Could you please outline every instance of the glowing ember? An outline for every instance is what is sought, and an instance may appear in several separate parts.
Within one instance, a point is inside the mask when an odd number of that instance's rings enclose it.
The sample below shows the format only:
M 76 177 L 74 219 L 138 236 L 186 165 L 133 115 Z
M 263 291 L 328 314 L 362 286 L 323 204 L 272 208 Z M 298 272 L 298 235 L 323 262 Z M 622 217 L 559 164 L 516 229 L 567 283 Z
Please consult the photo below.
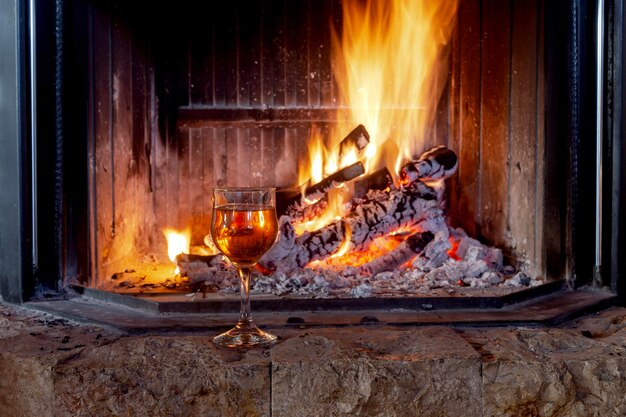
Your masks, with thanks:
M 419 228 L 411 228 L 409 229 L 399 229 L 387 235 L 373 239 L 365 250 L 357 251 L 349 251 L 350 247 L 349 231 L 347 231 L 347 238 L 338 251 L 330 257 L 324 262 L 318 262 L 315 266 L 321 266 L 325 264 L 334 266 L 347 265 L 357 267 L 372 261 L 396 248 L 406 239 L 413 234 L 419 231 Z
M 189 230 L 179 231 L 175 229 L 166 228 L 162 231 L 166 238 L 168 246 L 168 254 L 169 258 L 172 262 L 176 262 L 176 256 L 182 253 L 189 253 L 191 234 Z M 175 274 L 179 273 L 178 265 L 175 270 Z

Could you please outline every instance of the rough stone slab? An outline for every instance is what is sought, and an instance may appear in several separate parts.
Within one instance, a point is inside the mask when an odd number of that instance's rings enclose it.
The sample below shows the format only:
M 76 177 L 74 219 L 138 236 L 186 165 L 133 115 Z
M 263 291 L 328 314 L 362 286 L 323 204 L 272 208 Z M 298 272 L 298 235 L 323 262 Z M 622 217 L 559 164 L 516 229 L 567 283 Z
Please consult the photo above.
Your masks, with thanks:
M 53 372 L 54 366 L 72 356 L 74 344 L 83 346 L 90 337 L 91 328 L 79 328 L 64 320 L 41 314 L 33 314 L 0 304 L 0 416 L 45 416 L 54 415 L 53 407 L 55 394 Z M 91 337 L 95 342 L 96 334 L 100 334 L 100 339 L 105 340 L 101 333 L 94 333 Z
M 272 349 L 272 409 L 274 417 L 325 416 L 438 416 L 455 415 L 462 409 L 464 416 L 480 416 L 482 412 L 480 400 L 481 396 L 480 356 L 462 339 L 448 328 L 440 327 L 405 329 L 360 327 L 311 332 L 289 339 Z
M 361 326 L 333 326 L 302 329 L 275 327 L 281 341 L 274 348 L 245 351 L 217 349 L 209 341 L 215 329 L 194 333 L 188 329 L 148 335 L 131 335 L 113 329 L 74 323 L 54 316 L 0 303 L 0 416 L 175 416 L 179 415 L 228 416 L 417 416 L 626 416 L 626 308 L 612 308 L 554 328 L 525 328 L 521 327 L 452 329 L 447 327 L 386 326 L 381 324 Z
M 182 416 L 196 415 L 209 416 L 269 416 L 269 393 L 270 389 L 269 360 L 236 351 L 219 351 L 212 346 L 208 337 L 155 337 L 125 338 L 112 345 L 95 349 L 87 349 L 68 362 L 55 367 L 55 391 L 59 409 L 68 404 L 74 405 L 58 415 L 75 416 L 111 415 Z
M 84 325 L 80 326 L 47 315 L 27 313 L 0 305 L 0 416 L 192 416 L 270 416 L 270 381 L 269 352 L 261 350 L 243 351 L 219 349 L 211 345 L 210 336 L 126 336 L 107 330 Z
M 626 416 L 626 310 L 616 308 L 605 312 L 600 316 L 585 318 L 564 329 L 506 329 L 472 330 L 464 332 L 463 337 L 470 341 L 482 356 L 484 416 L 597 416 Z

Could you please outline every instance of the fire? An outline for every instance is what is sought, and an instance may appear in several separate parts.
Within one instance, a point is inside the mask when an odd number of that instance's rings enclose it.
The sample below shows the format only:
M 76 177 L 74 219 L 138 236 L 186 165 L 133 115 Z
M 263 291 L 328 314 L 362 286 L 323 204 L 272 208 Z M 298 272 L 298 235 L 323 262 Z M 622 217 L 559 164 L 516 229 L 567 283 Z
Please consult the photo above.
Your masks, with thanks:
M 191 233 L 189 229 L 181 231 L 175 229 L 167 228 L 162 231 L 166 238 L 168 246 L 168 254 L 169 258 L 172 262 L 176 262 L 176 256 L 182 253 L 189 253 L 190 249 Z M 175 274 L 179 273 L 178 265 L 175 270 Z
M 413 234 L 419 231 L 418 228 L 408 228 L 406 229 L 399 229 L 384 236 L 379 237 L 373 240 L 365 249 L 357 251 L 350 251 L 351 246 L 350 239 L 350 231 L 346 229 L 346 237 L 340 248 L 331 256 L 324 260 L 311 262 L 309 265 L 319 268 L 330 267 L 341 267 L 347 265 L 358 267 L 374 260 L 395 249 L 405 240 Z
M 328 194 L 328 202 L 325 209 L 317 216 L 312 220 L 301 223 L 294 224 L 294 227 L 296 234 L 300 235 L 306 231 L 315 231 L 329 224 L 334 221 L 339 220 L 346 212 L 345 202 L 346 195 L 344 187 L 342 187 L 332 190 Z
M 394 181 L 399 187 L 399 174 L 402 164 L 424 150 L 425 140 L 432 126 L 438 103 L 447 79 L 447 44 L 453 30 L 458 0 L 435 1 L 429 0 L 343 0 L 343 20 L 341 32 L 332 31 L 333 61 L 336 65 L 335 77 L 339 87 L 340 103 L 337 113 L 338 122 L 330 134 L 329 144 L 325 143 L 319 130 L 313 128 L 309 142 L 309 162 L 299 173 L 299 183 L 304 187 L 318 182 L 328 175 L 356 161 L 364 163 L 367 174 L 386 166 Z M 368 262 L 398 246 L 413 231 L 399 231 L 395 235 L 378 238 L 366 250 L 353 253 L 345 244 L 329 262 L 358 266 Z M 324 212 L 314 220 L 294 225 L 297 234 L 316 230 L 342 217 L 352 193 L 350 185 L 330 190 Z M 340 140 L 358 124 L 363 124 L 369 132 L 369 144 L 362 150 L 353 149 L 339 156 Z M 319 204 L 319 201 L 304 201 L 303 204 Z
M 445 45 L 450 37 L 455 19 L 457 4 L 455 0 L 438 1 L 422 0 L 398 0 L 394 1 L 368 0 L 368 1 L 343 1 L 343 29 L 341 34 L 333 33 L 333 57 L 338 64 L 337 81 L 342 99 L 342 104 L 350 109 L 351 115 L 350 125 L 361 123 L 365 125 L 372 137 L 366 151 L 365 160 L 368 173 L 385 165 L 391 173 L 396 174 L 403 160 L 422 150 L 425 136 L 434 118 L 436 107 L 445 83 L 437 80 L 447 78 L 441 74 L 445 69 Z M 383 158 L 381 150 L 383 143 L 390 139 L 395 142 L 399 151 L 396 155 L 387 155 Z
M 344 240 L 342 244 L 336 253 L 331 256 L 331 258 L 340 258 L 346 255 L 350 249 L 352 245 L 351 242 L 351 238 L 352 232 L 350 228 L 346 228 L 344 238 Z
M 308 163 L 301 163 L 298 178 L 302 191 L 309 185 L 315 184 L 321 181 L 326 176 L 331 174 L 337 170 L 357 161 L 357 156 L 355 151 L 349 152 L 342 156 L 340 162 L 338 152 L 333 151 L 325 146 L 322 136 L 317 129 L 312 129 L 312 133 L 308 143 Z M 348 199 L 344 187 L 340 185 L 337 189 L 331 190 L 328 194 L 328 201 L 324 210 L 313 220 L 294 225 L 297 234 L 300 235 L 306 231 L 313 231 L 325 226 L 341 217 L 345 212 L 344 202 Z M 304 198 L 304 204 L 315 204 L 319 200 L 311 200 Z
M 311 183 L 316 183 L 322 180 L 324 175 L 324 160 L 327 152 L 324 146 L 323 139 L 318 129 L 312 129 L 310 137 L 308 141 L 308 163 L 299 163 L 298 182 L 302 188 Z

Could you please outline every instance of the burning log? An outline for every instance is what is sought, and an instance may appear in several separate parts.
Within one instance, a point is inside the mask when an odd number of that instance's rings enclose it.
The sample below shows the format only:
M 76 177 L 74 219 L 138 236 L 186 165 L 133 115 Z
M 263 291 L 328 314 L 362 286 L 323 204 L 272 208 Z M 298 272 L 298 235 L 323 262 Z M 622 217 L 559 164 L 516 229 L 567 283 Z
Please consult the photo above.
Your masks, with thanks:
M 417 183 L 403 190 L 377 191 L 369 193 L 366 200 L 357 204 L 349 215 L 344 219 L 351 232 L 351 242 L 354 249 L 361 249 L 367 242 L 397 229 L 413 227 L 427 218 L 443 216 L 436 201 L 436 192 L 430 187 L 422 183 Z
M 418 160 L 408 162 L 402 167 L 400 175 L 402 183 L 406 185 L 414 182 L 418 180 L 427 181 L 439 180 L 448 178 L 456 172 L 458 165 L 458 159 L 455 153 L 446 147 L 442 145 L 430 149 L 422 154 Z
M 316 219 L 324 213 L 328 206 L 328 198 L 325 196 L 313 204 L 297 203 L 292 205 L 283 213 L 290 217 L 293 223 L 302 223 Z
M 365 168 L 361 162 L 356 162 L 356 163 L 341 169 L 318 183 L 305 189 L 304 198 L 311 200 L 318 200 L 330 190 L 365 173 Z
M 310 219 L 311 214 L 305 214 L 307 207 L 323 199 L 330 190 L 361 175 L 365 172 L 364 166 L 361 162 L 357 162 L 349 166 L 343 168 L 331 175 L 327 177 L 318 183 L 306 188 L 303 194 L 298 193 L 290 195 L 277 202 L 277 212 L 279 216 L 284 214 L 303 219 Z M 319 212 L 319 208 L 314 210 Z
M 281 190 L 277 190 L 277 212 L 279 216 L 287 213 L 301 210 L 306 207 L 307 202 L 302 202 L 303 199 L 309 200 L 318 201 L 331 189 L 345 182 L 352 180 L 365 173 L 365 170 L 361 162 L 357 162 L 349 166 L 343 168 L 316 184 L 306 187 L 302 195 L 300 188 L 292 188 Z M 339 146 L 339 153 L 340 157 L 348 153 L 350 149 L 362 150 L 369 142 L 369 134 L 363 125 L 358 125 L 342 140 Z
M 340 146 L 339 154 L 340 158 L 347 154 L 351 149 L 356 149 L 354 150 L 359 151 L 366 147 L 369 143 L 370 135 L 362 124 L 360 124 L 355 128 L 341 141 Z
M 343 218 L 313 232 L 306 232 L 297 237 L 289 216 L 283 216 L 279 221 L 279 237 L 277 242 L 258 263 L 266 269 L 274 271 L 290 272 L 306 266 L 309 262 L 326 258 L 334 254 L 348 240 L 352 250 L 360 250 L 374 239 L 399 229 L 417 227 L 419 223 L 439 217 L 443 219 L 443 214 L 437 202 L 435 190 L 420 182 L 416 182 L 403 190 L 379 191 L 369 192 L 365 199 L 356 201 L 350 213 Z
M 393 180 L 391 175 L 389 171 L 386 167 L 384 167 L 356 181 L 355 182 L 355 196 L 363 196 L 367 194 L 370 190 L 383 190 L 389 187 L 393 184 Z
M 432 241 L 434 237 L 433 233 L 427 231 L 422 233 L 417 233 L 409 237 L 397 247 L 391 251 L 359 267 L 358 270 L 360 274 L 369 276 L 377 274 L 381 272 L 392 270 L 406 263 L 418 255 L 422 253 L 427 244 Z

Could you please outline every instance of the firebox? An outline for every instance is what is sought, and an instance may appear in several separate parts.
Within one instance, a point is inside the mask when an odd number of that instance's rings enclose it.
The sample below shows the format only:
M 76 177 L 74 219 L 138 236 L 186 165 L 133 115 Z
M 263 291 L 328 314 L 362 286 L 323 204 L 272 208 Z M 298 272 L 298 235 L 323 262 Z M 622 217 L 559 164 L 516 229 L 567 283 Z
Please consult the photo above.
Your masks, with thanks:
M 4 250 L 0 276 L 3 298 L 14 301 L 57 295 L 71 289 L 107 298 L 161 300 L 214 305 L 230 299 L 235 283 L 231 268 L 210 243 L 211 189 L 226 186 L 277 186 L 280 233 L 274 252 L 261 262 L 253 293 L 270 305 L 342 309 L 354 306 L 495 306 L 556 292 L 568 293 L 581 287 L 606 288 L 613 295 L 623 294 L 623 220 L 618 216 L 622 202 L 622 3 L 461 0 L 457 2 L 298 1 L 272 0 L 218 2 L 202 5 L 187 1 L 157 5 L 142 1 L 59 0 L 53 3 L 33 0 L 28 4 L 17 0 L 17 73 L 2 82 L 17 85 L 18 116 L 13 137 L 3 139 L 3 189 L 11 191 L 1 209 L 2 248 L 19 235 L 16 257 Z M 19 186 L 8 186 L 10 172 L 18 173 Z M 182 247 L 172 248 L 175 234 L 184 240 Z

